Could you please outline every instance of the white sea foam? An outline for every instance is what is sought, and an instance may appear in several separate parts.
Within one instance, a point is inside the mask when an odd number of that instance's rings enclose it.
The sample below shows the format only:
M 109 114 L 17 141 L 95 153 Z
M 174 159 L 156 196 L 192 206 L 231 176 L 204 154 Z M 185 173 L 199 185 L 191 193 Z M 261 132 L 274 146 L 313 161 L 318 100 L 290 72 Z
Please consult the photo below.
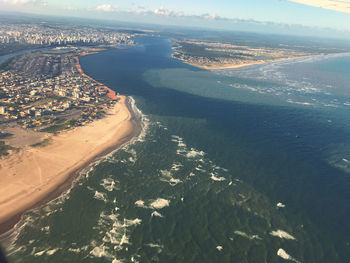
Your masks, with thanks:
M 87 246 L 84 246 L 80 248 L 68 248 L 68 251 L 78 254 L 82 252 L 83 251 L 87 251 L 89 247 L 90 246 L 85 245 Z
M 107 198 L 106 194 L 101 192 L 95 191 L 94 198 L 98 200 L 104 201 L 105 203 L 107 202 Z
M 172 175 L 171 171 L 165 170 L 160 170 L 161 176 L 162 174 L 162 179 L 160 180 L 167 182 L 171 185 L 174 186 L 179 183 L 183 183 L 182 182 L 180 179 L 176 179 L 172 177 Z
M 107 253 L 106 257 L 113 258 L 108 252 L 109 249 L 118 250 L 124 249 L 127 250 L 127 246 L 124 246 L 129 244 L 128 233 L 127 228 L 141 224 L 142 220 L 138 218 L 134 219 L 125 219 L 120 220 L 118 215 L 116 213 L 116 208 L 111 214 L 107 214 L 103 211 L 100 215 L 100 218 L 98 222 L 98 227 L 93 228 L 99 231 L 99 235 L 103 235 L 99 242 L 95 240 L 92 242 L 92 246 L 95 247 L 93 251 L 89 253 L 97 256 Z M 108 244 L 113 245 L 108 247 Z
M 159 198 L 157 199 L 150 204 L 150 208 L 157 209 L 161 209 L 165 207 L 169 206 L 170 202 L 171 201 L 161 198 Z
M 128 97 L 129 102 L 132 110 L 136 118 L 136 119 L 140 120 L 141 126 L 141 131 L 137 138 L 136 137 L 135 141 L 142 142 L 144 141 L 148 131 L 149 130 L 150 122 L 149 118 L 138 109 L 135 102 L 134 98 L 130 97 Z
M 217 177 L 212 173 L 211 172 L 211 177 L 210 178 L 214 181 L 222 181 L 227 180 L 223 177 Z
M 286 260 L 288 260 L 296 262 L 296 263 L 300 263 L 301 262 L 295 259 L 284 250 L 285 249 L 280 248 L 277 252 L 277 255 L 282 258 Z
M 143 200 L 139 200 L 135 202 L 135 204 L 138 208 L 139 207 L 145 208 L 146 206 L 145 207 L 145 202 Z
M 270 234 L 270 235 L 278 237 L 282 239 L 296 240 L 297 239 L 288 233 L 282 230 L 279 230 L 279 229 L 275 231 L 271 231 Z
M 142 223 L 142 220 L 138 218 L 134 219 L 131 220 L 129 219 L 125 219 L 124 222 L 124 226 L 127 227 L 135 225 L 138 225 Z
M 182 167 L 184 166 L 180 163 L 174 163 L 171 168 L 172 171 L 179 171 L 181 167 Z
M 186 157 L 190 158 L 194 158 L 199 156 L 203 156 L 206 154 L 202 151 L 198 151 L 192 148 L 191 149 L 191 150 L 186 153 Z
M 111 192 L 116 189 L 117 189 L 115 185 L 116 184 L 114 180 L 111 178 L 105 178 L 105 180 L 104 178 L 100 184 L 104 189 L 110 192 Z
M 36 256 L 41 256 L 45 254 L 47 251 L 45 248 L 44 250 L 34 253 L 34 256 L 38 257 Z
M 292 99 L 288 99 L 287 102 L 289 103 L 303 105 L 309 106 L 313 106 L 315 104 L 308 102 L 293 101 Z
M 47 251 L 46 254 L 50 256 L 56 253 L 59 249 L 60 248 L 55 248 L 57 249 L 52 249 Z
M 182 181 L 180 179 L 170 178 L 169 183 L 173 186 L 177 185 L 178 183 L 182 183 Z
M 159 244 L 155 243 L 149 243 L 145 245 L 152 248 L 163 248 L 163 246 Z
M 195 167 L 195 171 L 196 170 L 200 172 L 205 172 L 207 171 L 199 167 Z
M 285 204 L 284 204 L 280 202 L 279 202 L 275 205 L 279 208 L 285 208 Z
M 218 246 L 215 248 L 219 251 L 222 251 L 223 249 L 223 247 L 222 246 Z
M 234 234 L 244 237 L 251 240 L 261 240 L 263 239 L 258 236 L 260 235 L 249 235 L 246 233 L 245 232 L 236 230 L 235 232 L 234 230 Z
M 152 212 L 151 216 L 153 217 L 156 216 L 154 217 L 159 217 L 163 218 L 163 215 L 156 211 Z
M 102 245 L 101 246 L 97 246 L 93 248 L 90 252 L 91 255 L 99 258 L 106 257 L 106 258 L 110 258 L 112 257 L 111 254 L 108 253 L 106 247 Z
M 47 233 L 51 232 L 50 231 L 50 226 L 46 226 L 46 227 L 41 228 L 41 231 Z

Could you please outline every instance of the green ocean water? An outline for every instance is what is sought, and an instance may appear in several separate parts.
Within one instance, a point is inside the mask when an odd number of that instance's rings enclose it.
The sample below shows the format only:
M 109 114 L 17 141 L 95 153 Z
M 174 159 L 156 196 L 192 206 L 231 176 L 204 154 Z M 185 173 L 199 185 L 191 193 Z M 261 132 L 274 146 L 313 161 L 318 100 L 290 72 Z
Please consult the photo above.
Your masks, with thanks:
M 139 38 L 139 46 L 121 50 L 112 50 L 80 58 L 86 73 L 121 93 L 130 95 L 134 109 L 143 128 L 141 133 L 137 138 L 84 171 L 76 186 L 60 198 L 41 208 L 28 213 L 22 225 L 5 243 L 11 262 L 283 262 L 287 260 L 297 262 L 347 262 L 350 255 L 350 206 L 349 149 L 350 135 L 348 102 L 350 94 L 346 87 L 347 76 L 336 68 L 350 62 L 348 57 L 338 57 L 281 66 L 277 64 L 233 71 L 208 72 L 194 69 L 170 58 L 170 44 L 166 38 Z M 342 75 L 341 82 L 320 83 L 319 72 Z

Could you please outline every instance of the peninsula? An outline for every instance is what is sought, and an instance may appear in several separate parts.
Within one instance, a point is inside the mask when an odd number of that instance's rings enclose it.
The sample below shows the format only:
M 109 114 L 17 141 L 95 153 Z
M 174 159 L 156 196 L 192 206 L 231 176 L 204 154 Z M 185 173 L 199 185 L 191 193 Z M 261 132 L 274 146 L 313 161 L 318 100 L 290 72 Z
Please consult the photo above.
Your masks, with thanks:
M 81 68 L 78 57 L 80 53 L 87 54 L 80 51 L 61 54 L 36 53 L 22 56 L 10 62 L 10 67 L 1 72 L 2 90 L 6 89 L 1 99 L 1 119 L 0 126 L 2 138 L 0 161 L 0 234 L 9 230 L 20 220 L 23 213 L 44 203 L 58 196 L 64 191 L 70 188 L 80 171 L 101 157 L 111 152 L 128 141 L 137 133 L 138 129 L 131 111 L 128 97 L 117 94 L 112 90 L 101 83 L 86 75 Z M 49 72 L 42 73 L 49 67 Z
M 173 39 L 170 41 L 174 44 L 172 57 L 193 66 L 204 69 L 210 70 L 217 69 L 236 68 L 272 62 L 281 61 L 321 54 L 333 52 L 339 52 L 339 50 L 325 50 L 320 48 L 313 50 L 300 46 L 296 47 L 283 45 L 274 46 L 266 44 L 265 45 L 254 43 L 249 44 L 240 42 L 234 43 L 196 39 Z

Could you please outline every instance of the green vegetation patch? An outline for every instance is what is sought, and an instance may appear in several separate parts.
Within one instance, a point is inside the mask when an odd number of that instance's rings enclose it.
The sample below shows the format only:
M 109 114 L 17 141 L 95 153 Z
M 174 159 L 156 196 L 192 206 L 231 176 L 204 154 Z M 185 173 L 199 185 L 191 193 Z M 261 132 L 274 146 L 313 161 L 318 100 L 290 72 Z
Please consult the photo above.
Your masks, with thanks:
M 43 147 L 49 144 L 51 140 L 51 138 L 47 138 L 37 143 L 30 145 L 32 147 Z
M 11 146 L 7 145 L 6 145 L 4 141 L 0 141 L 0 158 L 4 156 L 5 156 L 9 155 L 9 151 L 11 150 L 15 150 L 17 149 Z
M 51 126 L 41 129 L 40 132 L 44 132 L 53 133 L 55 134 L 63 130 L 66 130 L 71 128 L 74 127 L 77 121 L 75 120 L 68 120 L 64 121 L 61 121 Z

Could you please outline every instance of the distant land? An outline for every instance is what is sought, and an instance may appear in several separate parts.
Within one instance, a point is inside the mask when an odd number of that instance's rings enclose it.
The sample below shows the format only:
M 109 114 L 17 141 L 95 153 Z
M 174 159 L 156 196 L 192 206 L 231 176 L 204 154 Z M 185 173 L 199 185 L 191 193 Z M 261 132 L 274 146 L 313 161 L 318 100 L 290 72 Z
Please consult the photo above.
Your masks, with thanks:
M 252 43 L 248 44 L 224 42 L 212 41 L 197 39 L 173 39 L 172 41 L 175 45 L 173 48 L 175 52 L 172 55 L 173 58 L 178 59 L 190 65 L 204 69 L 213 69 L 236 68 L 272 62 L 292 59 L 310 56 L 344 52 L 346 51 L 344 49 L 328 48 L 319 47 L 312 49 L 308 46 L 297 46 L 281 44 L 274 46 L 268 45 L 261 43 Z

